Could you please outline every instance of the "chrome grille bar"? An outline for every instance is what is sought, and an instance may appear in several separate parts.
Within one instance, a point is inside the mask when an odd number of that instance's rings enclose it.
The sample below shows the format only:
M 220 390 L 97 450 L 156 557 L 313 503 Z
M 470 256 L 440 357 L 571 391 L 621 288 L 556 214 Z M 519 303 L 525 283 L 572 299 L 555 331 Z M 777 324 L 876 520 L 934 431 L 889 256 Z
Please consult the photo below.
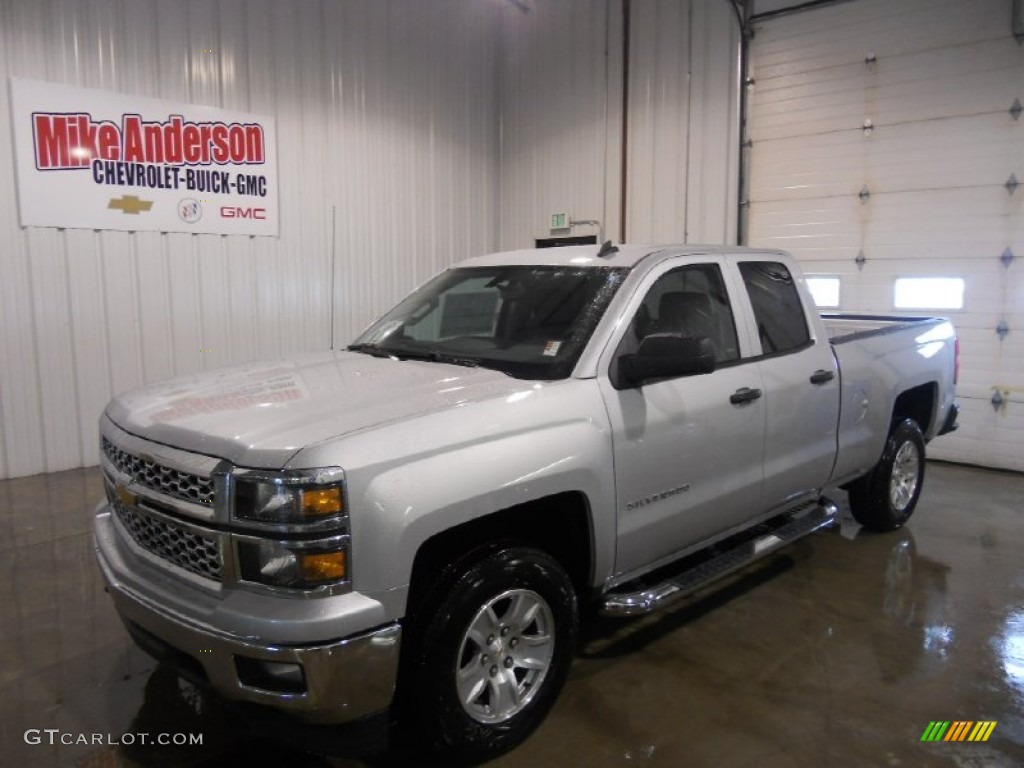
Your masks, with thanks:
M 126 505 L 115 495 L 111 500 L 111 504 L 119 521 L 134 542 L 140 547 L 174 565 L 203 577 L 216 581 L 222 581 L 222 572 L 220 546 L 216 534 L 199 532 L 195 529 Z
M 192 503 L 212 504 L 214 499 L 214 480 L 171 468 L 132 454 L 113 444 L 106 436 L 101 436 L 101 450 L 103 454 L 119 472 L 130 477 L 141 486 L 155 490 L 168 496 Z

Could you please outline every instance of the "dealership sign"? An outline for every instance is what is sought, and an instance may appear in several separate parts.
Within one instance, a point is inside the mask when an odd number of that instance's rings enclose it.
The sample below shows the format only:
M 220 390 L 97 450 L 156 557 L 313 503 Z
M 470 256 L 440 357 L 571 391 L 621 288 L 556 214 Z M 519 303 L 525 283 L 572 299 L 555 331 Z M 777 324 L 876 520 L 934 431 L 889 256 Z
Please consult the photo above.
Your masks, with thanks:
M 13 78 L 11 82 L 20 220 L 23 226 L 257 235 L 278 235 L 278 194 L 274 119 L 202 106 L 149 99 L 52 83 Z

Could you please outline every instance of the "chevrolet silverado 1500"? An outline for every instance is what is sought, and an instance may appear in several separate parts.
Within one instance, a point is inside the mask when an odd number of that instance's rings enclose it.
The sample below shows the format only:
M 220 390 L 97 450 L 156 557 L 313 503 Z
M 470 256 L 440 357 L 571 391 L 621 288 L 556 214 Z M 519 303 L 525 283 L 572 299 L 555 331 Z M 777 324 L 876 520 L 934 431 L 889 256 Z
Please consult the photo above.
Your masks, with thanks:
M 795 262 L 784 253 L 733 248 L 606 246 L 503 253 L 464 261 L 435 277 L 370 326 L 348 349 L 192 375 L 117 396 L 101 418 L 101 463 L 107 497 L 97 510 L 95 538 L 99 563 L 118 612 L 139 644 L 232 699 L 269 705 L 320 724 L 356 721 L 388 710 L 439 751 L 481 759 L 513 747 L 538 724 L 555 700 L 570 667 L 581 607 L 594 606 L 608 616 L 630 616 L 653 611 L 832 521 L 837 508 L 822 495 L 826 486 L 848 489 L 852 513 L 867 530 L 890 530 L 907 522 L 922 490 L 926 442 L 955 427 L 955 335 L 944 319 L 818 315 Z

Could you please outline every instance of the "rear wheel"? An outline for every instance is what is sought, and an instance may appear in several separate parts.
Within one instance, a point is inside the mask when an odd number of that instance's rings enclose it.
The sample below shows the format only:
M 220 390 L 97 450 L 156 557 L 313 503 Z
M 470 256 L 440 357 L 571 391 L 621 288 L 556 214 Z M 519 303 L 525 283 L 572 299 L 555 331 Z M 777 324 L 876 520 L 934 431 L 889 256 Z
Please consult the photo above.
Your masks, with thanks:
M 848 487 L 851 510 L 856 520 L 867 529 L 877 531 L 888 531 L 898 529 L 909 519 L 915 508 L 922 489 L 925 469 L 925 448 L 924 437 L 918 424 L 913 419 L 905 419 L 892 427 L 880 460 L 871 472 Z
M 575 645 L 578 624 L 575 594 L 569 577 L 555 560 L 540 550 L 522 547 L 505 547 L 465 567 L 448 585 L 426 622 L 412 676 L 410 711 L 420 735 L 438 752 L 457 759 L 482 760 L 496 756 L 519 744 L 538 726 L 554 702 L 567 676 Z

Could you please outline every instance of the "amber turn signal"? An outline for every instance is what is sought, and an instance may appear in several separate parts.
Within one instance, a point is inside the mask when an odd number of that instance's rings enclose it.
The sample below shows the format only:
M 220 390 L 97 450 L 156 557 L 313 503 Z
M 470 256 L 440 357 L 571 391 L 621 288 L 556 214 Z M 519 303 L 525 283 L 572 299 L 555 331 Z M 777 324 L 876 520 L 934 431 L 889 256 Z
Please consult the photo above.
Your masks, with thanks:
M 342 513 L 342 489 L 338 486 L 324 488 L 302 489 L 300 499 L 300 506 L 301 514 L 305 517 L 321 517 Z
M 311 583 L 342 580 L 346 577 L 347 560 L 345 550 L 328 552 L 316 552 L 310 553 L 296 552 L 298 559 L 301 577 L 304 582 Z

